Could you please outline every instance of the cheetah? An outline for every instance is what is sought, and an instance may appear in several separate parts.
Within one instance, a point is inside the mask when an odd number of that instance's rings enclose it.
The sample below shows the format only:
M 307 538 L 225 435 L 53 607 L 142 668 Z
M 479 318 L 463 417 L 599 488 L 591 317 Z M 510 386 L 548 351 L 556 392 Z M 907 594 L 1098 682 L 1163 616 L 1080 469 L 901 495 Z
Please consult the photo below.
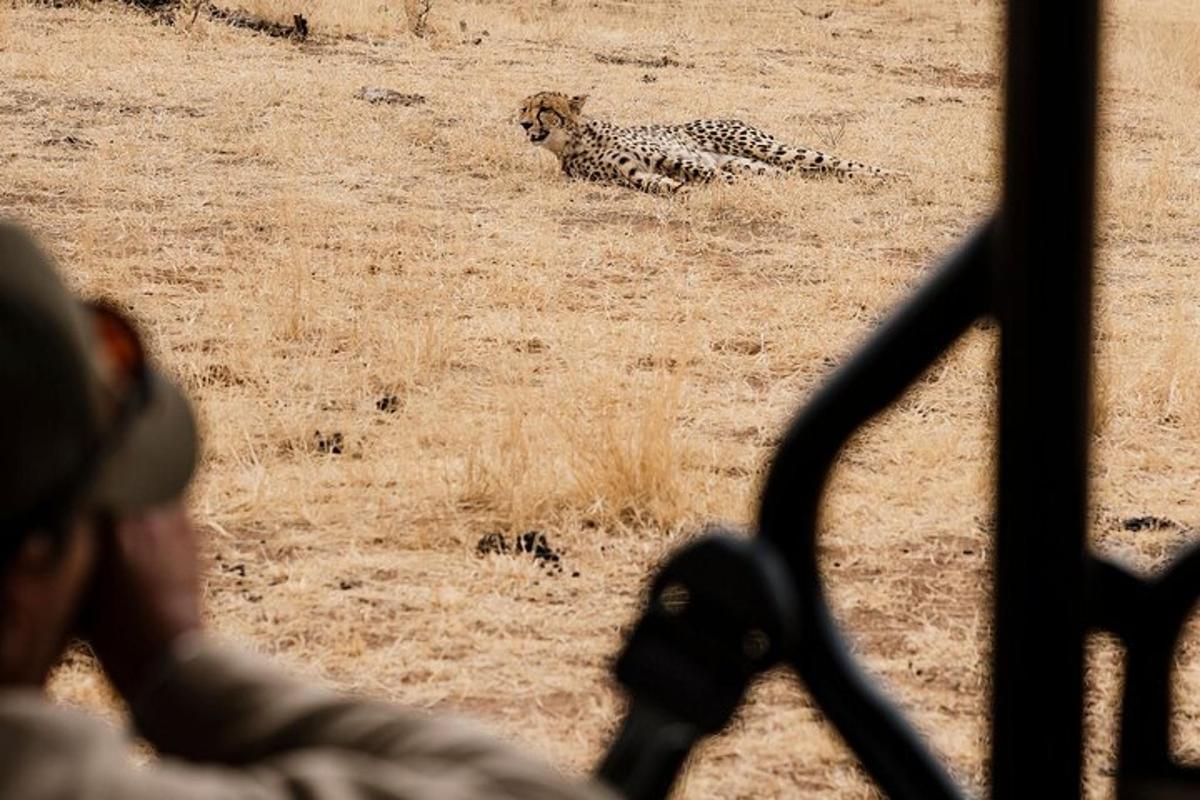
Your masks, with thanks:
M 557 92 L 541 92 L 524 99 L 518 120 L 531 142 L 556 154 L 567 177 L 609 182 L 651 193 L 673 194 L 685 186 L 720 180 L 731 183 L 738 175 L 782 175 L 792 172 L 819 173 L 841 177 L 858 176 L 885 177 L 892 174 L 888 170 L 781 143 L 769 134 L 738 120 L 698 120 L 684 124 L 623 127 L 582 115 L 587 95 L 570 96 Z

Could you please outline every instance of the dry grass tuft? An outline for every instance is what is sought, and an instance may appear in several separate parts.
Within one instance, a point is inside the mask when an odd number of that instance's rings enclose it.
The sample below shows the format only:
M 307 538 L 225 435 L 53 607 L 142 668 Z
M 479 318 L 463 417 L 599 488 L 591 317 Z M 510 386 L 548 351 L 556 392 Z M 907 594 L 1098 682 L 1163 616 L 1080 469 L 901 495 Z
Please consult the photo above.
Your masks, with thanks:
M 1110 358 L 1103 359 L 1099 367 L 1100 376 L 1096 404 L 1099 433 L 1105 433 L 1113 415 L 1126 414 L 1146 415 L 1165 428 L 1193 429 L 1200 424 L 1200 319 L 1193 305 L 1177 302 L 1164 312 L 1160 321 L 1160 332 L 1143 345 L 1141 356 L 1136 364 L 1116 363 Z
M 500 422 L 500 432 L 486 451 L 475 447 L 468 456 L 457 502 L 461 507 L 493 514 L 493 525 L 511 531 L 581 524 L 591 528 L 676 531 L 694 521 L 694 509 L 681 478 L 685 458 L 678 431 L 679 380 L 675 379 L 634 396 L 606 394 L 604 386 L 573 393 L 580 405 L 567 409 L 553 404 L 546 408 L 513 397 Z
M 650 393 L 619 401 L 613 398 L 594 409 L 591 425 L 579 425 L 574 418 L 559 418 L 558 423 L 569 448 L 573 493 L 569 499 L 572 506 L 581 509 L 586 521 L 600 527 L 623 526 L 670 532 L 677 530 L 689 521 L 695 507 L 688 496 L 682 478 L 684 459 L 677 428 L 680 383 L 677 379 L 664 386 L 653 387 Z

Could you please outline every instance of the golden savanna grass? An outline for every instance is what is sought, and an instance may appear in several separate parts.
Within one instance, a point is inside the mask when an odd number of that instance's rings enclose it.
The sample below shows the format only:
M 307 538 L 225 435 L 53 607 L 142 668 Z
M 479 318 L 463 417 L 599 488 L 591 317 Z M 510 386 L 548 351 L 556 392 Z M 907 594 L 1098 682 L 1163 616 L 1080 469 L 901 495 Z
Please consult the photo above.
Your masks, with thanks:
M 0 213 L 32 224 L 63 261 L 72 286 L 134 308 L 157 355 L 195 397 L 206 449 L 191 501 L 208 552 L 207 615 L 215 630 L 325 682 L 426 708 L 467 712 L 577 774 L 594 765 L 620 714 L 606 668 L 637 610 L 646 578 L 668 551 L 711 519 L 751 525 L 757 484 L 783 423 L 805 397 L 998 200 L 1000 67 L 998 4 L 966 0 L 825 3 L 435 2 L 418 37 L 406 3 L 256 0 L 245 8 L 283 21 L 304 12 L 315 35 L 306 43 L 275 40 L 181 12 L 172 27 L 115 2 L 56 9 L 20 3 L 0 5 Z M 1119 0 L 1104 13 L 1093 543 L 1152 570 L 1193 539 L 1200 517 L 1200 305 L 1197 258 L 1200 10 L 1184 0 Z M 857 652 L 967 786 L 986 779 L 991 467 L 996 332 L 976 327 L 898 403 L 856 436 L 837 466 L 822 521 L 822 556 L 836 608 Z M 671 199 L 564 181 L 550 156 L 527 145 L 514 123 L 520 98 L 543 88 L 590 94 L 589 112 L 628 123 L 736 115 L 790 140 L 907 173 L 895 182 L 747 181 Z M 683 782 L 681 797 L 874 797 L 872 788 L 799 686 L 779 678 L 763 682 L 730 732 L 706 745 Z M 1106 641 L 1093 647 L 1089 680 L 1088 795 L 1109 795 L 1119 650 Z M 483 533 L 541 530 L 564 555 L 565 574 L 553 577 L 521 557 L 475 557 Z M 1200 663 L 1192 634 L 1179 662 L 1179 751 L 1200 757 Z M 59 674 L 54 690 L 64 701 L 112 710 L 107 690 L 81 657 Z M 372 105 L 354 97 L 366 85 L 425 95 L 423 105 Z M 1130 532 L 1121 521 L 1151 514 L 1172 524 Z M 340 454 L 319 446 L 341 433 Z

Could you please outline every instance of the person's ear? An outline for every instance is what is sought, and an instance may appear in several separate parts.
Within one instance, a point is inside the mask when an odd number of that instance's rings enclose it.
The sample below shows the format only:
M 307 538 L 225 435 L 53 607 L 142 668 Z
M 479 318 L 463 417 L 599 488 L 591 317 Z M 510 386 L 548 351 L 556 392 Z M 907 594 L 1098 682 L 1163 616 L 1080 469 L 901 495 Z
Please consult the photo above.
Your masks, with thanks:
M 34 533 L 25 538 L 0 569 L 0 599 L 6 619 L 17 617 L 24 618 L 37 613 L 39 607 L 44 601 L 45 586 L 49 575 L 57 565 L 61 549 L 51 535 L 44 533 Z
M 37 532 L 27 536 L 10 557 L 4 568 L 5 578 L 18 578 L 22 575 L 40 575 L 55 566 L 60 548 L 49 533 Z
M 89 589 L 97 556 L 95 536 L 95 519 L 79 515 L 61 532 L 42 531 L 27 535 L 11 553 L 0 568 L 0 684 L 41 685 L 59 659 L 70 636 L 76 630 L 83 601 Z
M 32 682 L 38 679 L 34 662 L 37 649 L 39 609 L 44 605 L 47 574 L 55 566 L 57 548 L 49 535 L 35 534 L 26 538 L 10 556 L 0 571 L 0 682 Z

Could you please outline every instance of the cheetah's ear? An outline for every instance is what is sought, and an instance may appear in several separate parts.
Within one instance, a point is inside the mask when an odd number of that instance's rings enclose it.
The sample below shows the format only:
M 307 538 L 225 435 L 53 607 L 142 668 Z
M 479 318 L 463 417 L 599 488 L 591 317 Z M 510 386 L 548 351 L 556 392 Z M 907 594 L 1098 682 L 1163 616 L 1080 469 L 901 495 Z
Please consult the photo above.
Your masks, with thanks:
M 575 114 L 579 114 L 588 98 L 588 95 L 584 94 L 582 95 L 577 95 L 570 98 L 569 103 L 570 110 Z

